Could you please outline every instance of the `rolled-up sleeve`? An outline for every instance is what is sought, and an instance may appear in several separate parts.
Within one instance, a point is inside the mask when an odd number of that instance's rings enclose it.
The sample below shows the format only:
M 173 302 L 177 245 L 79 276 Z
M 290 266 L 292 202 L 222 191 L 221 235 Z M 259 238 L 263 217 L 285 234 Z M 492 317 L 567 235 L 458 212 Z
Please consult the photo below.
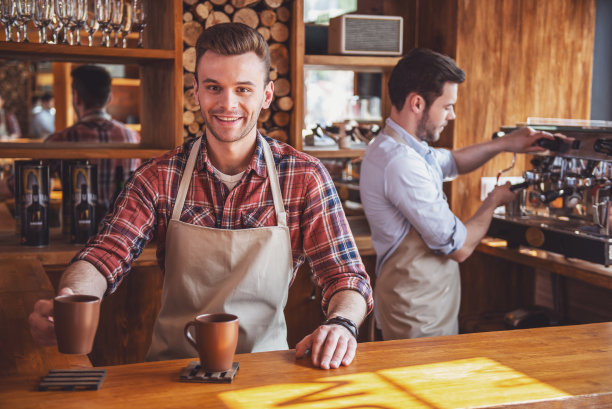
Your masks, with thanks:
M 332 179 L 320 161 L 312 162 L 304 193 L 305 199 L 300 224 L 302 232 L 304 252 L 310 263 L 316 282 L 322 289 L 322 307 L 325 312 L 332 296 L 339 291 L 346 290 L 353 290 L 358 292 L 365 298 L 369 314 L 373 307 L 372 292 L 369 277 L 362 262 L 360 257 Z
M 140 168 L 127 183 L 125 188 L 117 199 L 114 210 L 106 216 L 98 233 L 90 238 L 87 244 L 75 257 L 73 261 L 84 260 L 90 263 L 104 275 L 108 283 L 107 294 L 114 292 L 124 277 L 128 274 L 132 263 L 142 252 L 146 244 L 153 236 L 157 218 L 156 217 L 155 203 L 158 192 L 155 167 L 150 164 Z

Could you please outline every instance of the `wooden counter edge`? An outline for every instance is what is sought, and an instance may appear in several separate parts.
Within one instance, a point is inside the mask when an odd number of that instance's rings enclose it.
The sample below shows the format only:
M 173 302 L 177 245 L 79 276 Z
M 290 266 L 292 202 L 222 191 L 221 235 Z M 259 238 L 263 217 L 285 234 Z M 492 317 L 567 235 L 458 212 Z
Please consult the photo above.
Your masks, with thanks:
M 541 269 L 552 272 L 571 278 L 576 279 L 599 287 L 612 290 L 612 267 L 607 267 L 597 264 L 577 259 L 567 258 L 565 256 L 542 250 L 522 247 L 517 249 L 509 248 L 505 245 L 505 241 L 486 237 L 477 247 L 476 251 L 516 263 L 523 265 Z

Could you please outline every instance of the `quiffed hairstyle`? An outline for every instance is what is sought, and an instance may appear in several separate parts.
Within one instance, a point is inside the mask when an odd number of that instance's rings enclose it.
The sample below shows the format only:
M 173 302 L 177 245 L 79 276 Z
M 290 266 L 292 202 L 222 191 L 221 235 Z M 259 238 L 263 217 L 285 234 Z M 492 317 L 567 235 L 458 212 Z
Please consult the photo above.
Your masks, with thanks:
M 108 102 L 111 92 L 111 77 L 107 70 L 100 66 L 92 65 L 83 65 L 76 68 L 71 71 L 72 81 L 72 87 L 76 92 L 85 105 L 85 109 L 103 108 Z
M 389 94 L 393 106 L 399 111 L 403 108 L 406 98 L 410 93 L 415 92 L 423 97 L 428 107 L 438 97 L 442 94 L 445 82 L 462 83 L 465 79 L 465 72 L 457 66 L 454 60 L 447 56 L 425 48 L 415 48 L 399 61 L 392 71 L 388 85 Z
M 196 45 L 196 65 L 195 78 L 198 82 L 197 71 L 198 63 L 205 52 L 210 50 L 220 55 L 229 56 L 245 54 L 249 52 L 253 52 L 261 59 L 264 64 L 265 70 L 264 85 L 270 81 L 269 73 L 270 69 L 270 54 L 268 45 L 266 41 L 257 31 L 246 25 L 241 23 L 221 23 L 204 30 L 198 39 Z

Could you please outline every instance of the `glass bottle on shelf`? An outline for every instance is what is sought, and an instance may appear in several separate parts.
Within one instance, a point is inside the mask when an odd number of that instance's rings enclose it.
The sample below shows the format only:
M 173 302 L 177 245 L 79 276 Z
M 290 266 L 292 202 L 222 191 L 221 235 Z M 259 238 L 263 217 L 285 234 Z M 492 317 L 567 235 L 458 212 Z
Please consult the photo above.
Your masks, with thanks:
M 74 209 L 73 219 L 72 240 L 73 243 L 78 243 L 82 244 L 86 243 L 90 236 L 96 233 L 95 212 L 95 208 L 89 201 L 88 188 L 87 184 L 82 184 L 80 191 L 80 200 Z
M 48 210 L 46 206 L 41 205 L 39 186 L 35 184 L 32 187 L 32 202 L 26 208 L 25 215 L 25 219 L 23 222 L 22 244 L 29 246 L 45 246 L 49 244 Z

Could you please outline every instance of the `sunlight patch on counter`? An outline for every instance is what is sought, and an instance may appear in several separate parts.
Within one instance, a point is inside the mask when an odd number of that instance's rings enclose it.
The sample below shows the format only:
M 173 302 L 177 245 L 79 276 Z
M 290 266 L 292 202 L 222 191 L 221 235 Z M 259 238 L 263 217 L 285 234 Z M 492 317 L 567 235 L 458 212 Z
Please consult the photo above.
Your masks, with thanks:
M 433 408 L 446 409 L 492 405 L 499 405 L 512 402 L 523 402 L 563 398 L 571 395 L 488 358 L 481 357 L 440 363 L 412 366 L 339 376 L 334 376 L 317 379 L 316 382 L 276 384 L 222 393 L 219 396 L 228 407 L 234 409 L 256 409 L 267 408 L 304 409 L 308 408 L 327 409 L 368 407 L 373 408 Z

